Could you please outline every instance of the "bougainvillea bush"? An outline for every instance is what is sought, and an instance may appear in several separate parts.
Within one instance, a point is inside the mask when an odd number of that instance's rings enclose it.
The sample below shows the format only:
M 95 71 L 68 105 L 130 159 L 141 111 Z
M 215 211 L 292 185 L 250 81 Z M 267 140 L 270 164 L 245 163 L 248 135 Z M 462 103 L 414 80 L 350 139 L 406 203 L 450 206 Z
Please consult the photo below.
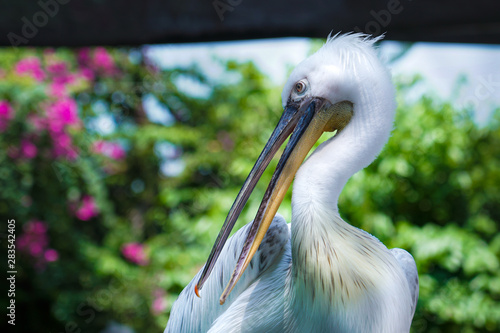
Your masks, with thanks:
M 1 51 L 0 116 L 0 161 L 1 195 L 0 214 L 6 218 L 16 220 L 17 274 L 16 308 L 18 315 L 17 327 L 24 327 L 26 331 L 41 331 L 61 330 L 65 327 L 79 327 L 84 331 L 92 331 L 107 324 L 105 318 L 96 314 L 114 311 L 112 303 L 116 297 L 110 289 L 119 265 L 123 270 L 118 274 L 133 276 L 135 266 L 145 263 L 144 252 L 126 251 L 128 243 L 145 241 L 140 235 L 124 230 L 119 235 L 111 236 L 113 228 L 118 228 L 122 221 L 117 214 L 109 190 L 113 186 L 118 192 L 123 184 L 122 179 L 127 170 L 127 140 L 120 130 L 106 131 L 92 130 L 90 124 L 97 121 L 106 113 L 123 123 L 135 116 L 141 97 L 131 95 L 120 103 L 129 106 L 129 113 L 111 111 L 112 98 L 116 98 L 117 82 L 121 81 L 121 89 L 129 89 L 144 84 L 133 80 L 134 75 L 142 78 L 151 71 L 148 66 L 139 64 L 132 66 L 125 53 L 116 52 L 114 56 L 103 48 L 72 50 L 18 50 L 6 49 Z M 138 299 L 146 304 L 154 301 L 154 289 L 159 283 L 152 284 L 150 293 L 144 293 Z M 144 306 L 144 312 L 148 313 L 150 306 Z M 127 293 L 125 286 L 119 293 Z M 28 315 L 30 320 L 20 319 Z
M 242 150 L 258 150 L 253 144 L 260 119 L 277 118 L 279 103 L 267 97 L 275 90 L 265 88 L 265 78 L 251 65 L 228 65 L 228 71 L 237 72 L 255 85 L 253 96 L 265 101 L 253 113 L 234 117 L 238 113 L 227 111 L 239 102 L 255 106 L 255 101 L 242 101 L 247 91 L 242 85 L 235 85 L 237 96 L 231 96 L 230 87 L 212 83 L 194 69 L 160 70 L 150 63 L 141 50 L 109 50 L 100 47 L 75 50 L 0 49 L 0 213 L 3 219 L 15 219 L 17 284 L 16 303 L 17 319 L 29 314 L 30 320 L 18 320 L 16 326 L 25 331 L 68 331 L 97 332 L 109 326 L 125 324 L 140 332 L 158 330 L 165 325 L 172 302 L 188 280 L 201 265 L 224 212 L 236 190 L 233 184 L 240 180 L 252 162 L 252 157 L 243 157 Z M 209 88 L 218 108 L 207 99 L 194 98 L 178 89 L 174 82 L 185 78 L 197 81 Z M 144 107 L 145 99 L 154 100 L 162 117 L 173 119 L 167 123 L 151 121 Z M 244 122 L 256 123 L 238 136 L 233 135 Z M 237 164 L 239 172 L 227 173 L 232 163 Z M 233 149 L 237 141 L 242 149 Z
M 16 249 L 16 329 L 20 332 L 107 332 L 120 328 L 123 332 L 159 332 L 165 327 L 173 301 L 202 265 L 232 202 L 281 114 L 280 87 L 275 87 L 251 64 L 222 63 L 229 83 L 209 78 L 195 68 L 159 69 L 145 56 L 147 49 L 108 49 L 99 47 L 79 49 L 0 49 L 0 215 L 5 223 L 15 219 Z M 412 332 L 496 332 L 500 326 L 500 239 L 498 235 L 500 216 L 500 118 L 497 111 L 486 128 L 475 125 L 470 114 L 426 98 L 410 106 L 401 99 L 417 82 L 398 83 L 399 107 L 393 138 L 376 162 L 350 180 L 340 198 L 340 212 L 346 220 L 374 234 L 391 247 L 404 247 L 414 254 L 420 272 L 421 292 Z M 248 203 L 236 227 L 252 220 L 277 161 L 273 161 Z M 180 83 L 188 81 L 209 93 L 202 98 Z M 290 221 L 290 194 L 279 210 Z M 6 298 L 0 298 L 1 307 L 7 307 Z

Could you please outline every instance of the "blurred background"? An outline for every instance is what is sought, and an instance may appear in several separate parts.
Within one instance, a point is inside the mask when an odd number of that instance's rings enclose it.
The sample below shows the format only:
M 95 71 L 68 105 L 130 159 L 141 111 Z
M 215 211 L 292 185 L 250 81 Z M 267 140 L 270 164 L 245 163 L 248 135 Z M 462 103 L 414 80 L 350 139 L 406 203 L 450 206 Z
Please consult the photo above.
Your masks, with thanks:
M 94 0 L 84 3 L 74 0 L 7 1 L 0 4 L 0 198 L 2 272 L 15 271 L 15 295 L 0 298 L 3 310 L 15 299 L 16 326 L 10 325 L 5 315 L 0 325 L 8 332 L 163 332 L 174 299 L 203 265 L 234 198 L 282 113 L 280 93 L 290 69 L 321 46 L 329 32 L 361 31 L 376 35 L 387 32 L 378 52 L 392 72 L 397 91 L 398 107 L 394 133 L 378 160 L 350 180 L 340 197 L 339 210 L 344 219 L 376 236 L 389 247 L 402 247 L 414 255 L 420 275 L 420 296 L 411 332 L 500 332 L 500 52 L 500 8 L 491 1 L 476 1 L 472 4 L 422 1 L 339 1 L 285 2 L 227 0 L 178 2 Z M 272 162 L 236 225 L 237 229 L 252 220 L 277 161 Z M 290 193 L 278 211 L 290 222 Z M 8 262 L 8 247 L 15 244 L 15 263 Z

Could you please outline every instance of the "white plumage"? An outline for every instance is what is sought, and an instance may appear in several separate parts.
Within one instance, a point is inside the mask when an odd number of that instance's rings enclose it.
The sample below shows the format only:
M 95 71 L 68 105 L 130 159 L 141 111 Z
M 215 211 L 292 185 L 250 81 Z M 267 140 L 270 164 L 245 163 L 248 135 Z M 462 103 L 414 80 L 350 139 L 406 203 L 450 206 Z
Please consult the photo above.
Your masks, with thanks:
M 373 45 L 376 40 L 360 34 L 347 34 L 330 38 L 320 50 L 297 66 L 285 85 L 282 96 L 285 114 L 290 107 L 300 116 L 290 142 L 297 136 L 298 145 L 290 147 L 291 154 L 312 145 L 307 134 L 337 129 L 336 135 L 318 147 L 296 173 L 292 201 L 292 217 L 291 230 L 282 217 L 277 214 L 244 274 L 234 272 L 231 284 L 234 288 L 222 305 L 217 301 L 228 281 L 236 265 L 240 266 L 247 253 L 243 250 L 245 239 L 250 243 L 255 237 L 248 224 L 232 236 L 222 250 L 216 245 L 220 260 L 210 258 L 209 262 L 216 262 L 211 273 L 200 272 L 183 291 L 174 305 L 165 332 L 305 332 L 394 333 L 409 332 L 418 296 L 418 276 L 414 260 L 408 252 L 400 249 L 388 250 L 378 239 L 342 220 L 337 209 L 338 196 L 349 178 L 374 160 L 388 139 L 393 126 L 395 106 L 394 89 L 387 71 L 377 58 Z M 279 185 L 270 185 L 269 192 L 278 197 L 288 188 L 286 180 L 280 183 L 282 174 L 294 173 L 301 161 L 294 157 L 282 157 L 285 167 L 276 172 Z M 274 217 L 275 196 L 263 201 L 263 219 L 258 215 L 254 224 L 259 226 L 269 213 Z M 308 113 L 315 111 L 311 125 L 301 125 Z M 201 298 L 196 297 L 194 289 L 197 282 L 201 290 Z M 296 134 L 300 128 L 305 128 L 305 134 Z

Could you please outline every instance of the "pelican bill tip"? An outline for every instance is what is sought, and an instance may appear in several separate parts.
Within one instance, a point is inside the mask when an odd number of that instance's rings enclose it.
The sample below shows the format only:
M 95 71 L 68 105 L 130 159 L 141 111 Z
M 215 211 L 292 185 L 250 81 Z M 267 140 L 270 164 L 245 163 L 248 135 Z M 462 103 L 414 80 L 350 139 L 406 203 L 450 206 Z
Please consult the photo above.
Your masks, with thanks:
M 199 292 L 198 285 L 195 285 L 194 290 L 195 293 L 198 298 L 201 298 L 199 294 Z

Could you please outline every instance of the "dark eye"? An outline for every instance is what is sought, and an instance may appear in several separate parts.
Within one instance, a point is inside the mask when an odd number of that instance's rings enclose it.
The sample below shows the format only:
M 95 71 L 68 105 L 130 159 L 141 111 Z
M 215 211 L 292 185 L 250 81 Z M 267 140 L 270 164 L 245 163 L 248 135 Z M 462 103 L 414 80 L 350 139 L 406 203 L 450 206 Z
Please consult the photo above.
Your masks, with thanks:
M 300 94 L 304 92 L 306 88 L 306 84 L 302 81 L 298 81 L 295 85 L 295 90 L 297 94 Z

